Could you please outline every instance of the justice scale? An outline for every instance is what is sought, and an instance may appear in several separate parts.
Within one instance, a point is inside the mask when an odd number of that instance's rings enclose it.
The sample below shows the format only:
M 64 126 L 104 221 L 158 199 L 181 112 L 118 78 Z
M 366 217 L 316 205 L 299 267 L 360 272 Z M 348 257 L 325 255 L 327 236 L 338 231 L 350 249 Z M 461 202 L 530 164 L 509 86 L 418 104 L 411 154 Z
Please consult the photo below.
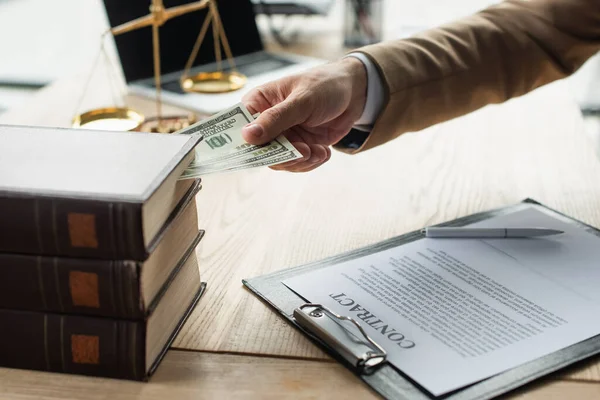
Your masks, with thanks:
M 110 74 L 110 70 L 116 69 L 111 64 L 104 45 L 105 38 L 109 34 L 115 36 L 146 27 L 152 28 L 154 82 L 156 89 L 155 101 L 156 105 L 156 117 L 148 118 L 138 111 L 126 106 L 118 106 L 117 97 L 113 97 L 114 106 L 93 109 L 74 116 L 71 127 L 86 129 L 172 133 L 193 124 L 196 120 L 194 115 L 163 116 L 161 97 L 161 72 L 159 28 L 169 20 L 191 12 L 207 9 L 207 13 L 180 79 L 180 84 L 183 91 L 193 93 L 222 93 L 240 89 L 245 85 L 247 77 L 237 71 L 215 0 L 202 0 L 165 9 L 163 0 L 151 0 L 149 14 L 112 28 L 102 34 L 100 50 L 82 94 L 79 105 L 82 101 L 94 70 L 103 55 L 109 65 L 109 84 L 113 84 L 114 79 Z M 217 67 L 216 71 L 198 73 L 190 76 L 189 72 L 211 23 L 214 43 L 214 50 Z M 230 67 L 230 71 L 223 71 L 221 57 L 221 43 Z

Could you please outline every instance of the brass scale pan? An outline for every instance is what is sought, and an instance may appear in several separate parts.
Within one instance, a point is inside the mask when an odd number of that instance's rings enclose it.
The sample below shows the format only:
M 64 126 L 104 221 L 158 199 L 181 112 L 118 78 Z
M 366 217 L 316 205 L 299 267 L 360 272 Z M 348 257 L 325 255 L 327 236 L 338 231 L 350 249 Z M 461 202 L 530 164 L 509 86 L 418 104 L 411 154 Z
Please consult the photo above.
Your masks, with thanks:
M 125 107 L 106 107 L 85 112 L 76 116 L 73 120 L 73 127 L 85 129 L 98 130 L 135 131 L 139 130 L 144 131 L 151 131 L 155 130 L 152 126 L 144 126 L 146 122 L 151 123 L 150 121 L 146 121 L 144 116 L 135 110 Z M 185 92 L 198 93 L 223 93 L 240 89 L 246 84 L 246 77 L 235 71 L 233 72 L 202 72 L 194 76 L 185 79 L 181 81 L 181 87 Z M 189 122 L 193 123 L 195 121 L 189 121 L 190 116 L 176 116 L 164 118 L 166 126 L 177 127 L 177 130 L 185 127 L 186 124 L 181 121 L 187 118 Z

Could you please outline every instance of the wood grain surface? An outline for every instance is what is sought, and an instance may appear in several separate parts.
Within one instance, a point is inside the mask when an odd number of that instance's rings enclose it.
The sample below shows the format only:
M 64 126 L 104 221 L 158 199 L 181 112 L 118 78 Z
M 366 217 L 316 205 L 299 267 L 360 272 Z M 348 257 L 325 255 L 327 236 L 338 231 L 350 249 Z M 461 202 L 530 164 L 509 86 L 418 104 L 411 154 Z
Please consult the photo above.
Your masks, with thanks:
M 32 399 L 49 400 L 54 399 L 73 400 L 77 399 L 86 400 L 174 399 L 178 400 L 193 399 L 235 399 L 246 398 L 275 399 L 315 399 L 324 396 L 328 398 L 377 399 L 375 393 L 339 364 L 309 361 L 178 351 L 170 351 L 149 382 L 139 382 L 0 368 L 0 398 L 25 400 Z
M 600 385 L 595 383 L 558 381 L 554 380 L 543 380 L 502 397 L 506 399 L 521 400 L 553 400 L 576 399 L 596 399 L 600 397 Z
M 149 382 L 137 382 L 22 370 L 0 368 L 0 398 L 26 400 L 34 399 L 45 400 L 82 400 L 179 399 L 236 399 L 249 398 L 272 399 L 376 399 L 381 398 L 352 374 L 337 363 L 262 357 L 171 350 Z M 546 378 L 503 396 L 507 399 L 526 400 L 597 399 L 600 395 L 600 384 L 580 381 L 563 381 L 552 378 Z
M 600 357 L 593 357 L 588 360 L 585 360 L 580 363 L 557 373 L 557 377 L 563 380 L 577 381 L 588 382 L 600 382 Z

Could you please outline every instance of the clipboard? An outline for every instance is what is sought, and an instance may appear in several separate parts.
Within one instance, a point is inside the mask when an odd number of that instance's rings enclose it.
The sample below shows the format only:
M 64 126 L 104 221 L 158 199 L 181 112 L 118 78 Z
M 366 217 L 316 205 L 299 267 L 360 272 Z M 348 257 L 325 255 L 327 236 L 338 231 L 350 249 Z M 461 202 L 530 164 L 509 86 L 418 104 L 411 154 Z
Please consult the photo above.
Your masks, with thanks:
M 415 400 L 486 400 L 505 394 L 552 373 L 600 353 L 600 334 L 593 337 L 486 379 L 441 396 L 434 396 L 386 360 L 385 350 L 364 332 L 359 323 L 346 316 L 336 314 L 322 305 L 310 303 L 284 285 L 282 281 L 292 277 L 402 245 L 423 238 L 422 233 L 418 230 L 365 247 L 308 264 L 241 281 L 255 295 L 323 350 L 344 366 L 382 397 L 388 399 Z M 470 215 L 436 226 L 461 226 L 532 207 L 545 211 L 554 217 L 600 237 L 600 230 L 550 208 L 532 199 L 528 198 L 516 204 Z

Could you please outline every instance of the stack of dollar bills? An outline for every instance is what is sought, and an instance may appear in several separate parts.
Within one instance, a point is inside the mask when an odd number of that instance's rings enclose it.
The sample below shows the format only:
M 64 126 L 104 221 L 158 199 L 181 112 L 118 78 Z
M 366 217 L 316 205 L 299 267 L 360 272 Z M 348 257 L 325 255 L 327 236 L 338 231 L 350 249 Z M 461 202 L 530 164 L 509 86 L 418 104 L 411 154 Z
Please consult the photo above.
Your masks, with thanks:
M 252 116 L 242 103 L 230 108 L 194 124 L 177 132 L 176 134 L 200 134 L 204 137 L 195 149 L 195 159 L 184 172 L 179 179 L 189 179 L 211 174 L 274 165 L 297 159 L 302 157 L 301 153 L 282 135 L 270 142 L 263 145 L 251 145 L 244 140 L 241 133 L 243 127 L 254 120 L 256 115 Z

